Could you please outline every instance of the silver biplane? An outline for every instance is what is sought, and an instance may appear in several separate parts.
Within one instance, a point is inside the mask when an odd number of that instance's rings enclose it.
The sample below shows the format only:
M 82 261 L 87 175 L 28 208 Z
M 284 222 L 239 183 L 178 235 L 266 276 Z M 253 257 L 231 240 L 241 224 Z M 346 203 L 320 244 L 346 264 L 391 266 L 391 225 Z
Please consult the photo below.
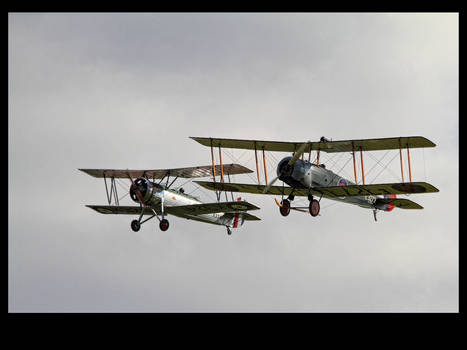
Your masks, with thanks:
M 314 218 L 320 214 L 320 200 L 325 198 L 355 205 L 373 210 L 375 222 L 377 210 L 390 211 L 395 207 L 403 209 L 424 209 L 418 204 L 408 199 L 396 198 L 400 194 L 414 194 L 440 192 L 437 188 L 425 182 L 412 182 L 410 158 L 410 148 L 436 147 L 434 143 L 424 137 L 413 136 L 411 137 L 401 137 L 370 139 L 331 141 L 322 136 L 319 142 L 287 142 L 199 137 L 190 137 L 195 141 L 210 148 L 213 161 L 213 148 L 218 147 L 220 153 L 222 148 L 228 148 L 254 150 L 256 163 L 257 184 L 193 181 L 210 190 L 274 195 L 283 197 L 281 201 L 275 200 L 281 215 L 285 216 L 289 215 L 291 209 L 310 213 Z M 398 183 L 365 184 L 365 177 L 363 152 L 371 151 L 388 150 L 399 150 L 402 182 Z M 334 153 L 339 152 L 350 152 L 353 158 L 354 182 L 341 176 L 326 168 L 324 164 L 320 164 L 320 152 Z M 265 151 L 284 152 L 291 152 L 292 156 L 285 157 L 277 165 L 277 176 L 268 184 Z M 265 184 L 261 184 L 260 180 L 257 151 L 262 152 L 264 168 Z M 290 205 L 296 196 L 308 197 L 309 203 L 308 207 L 299 207 Z M 404 181 L 402 150 L 407 150 L 407 157 L 409 173 L 409 182 Z M 362 181 L 358 185 L 357 176 L 356 152 L 360 154 L 361 175 Z M 316 158 L 315 162 L 310 162 L 312 150 L 316 152 Z M 273 186 L 278 179 L 284 182 L 282 186 Z M 308 153 L 308 160 L 304 159 L 304 153 Z
M 179 178 L 186 179 L 208 177 L 217 170 L 228 176 L 238 174 L 252 173 L 252 171 L 238 164 L 230 164 L 219 166 L 214 164 L 210 166 L 201 166 L 172 169 L 140 170 L 94 169 L 78 169 L 94 177 L 104 179 L 108 205 L 86 205 L 90 208 L 102 214 L 117 214 L 138 215 L 139 217 L 131 222 L 132 231 L 139 231 L 142 224 L 155 217 L 159 220 L 159 226 L 162 231 L 166 231 L 169 227 L 169 222 L 166 217 L 170 215 L 217 225 L 225 226 L 229 235 L 231 234 L 231 228 L 236 228 L 242 225 L 247 220 L 261 220 L 247 211 L 260 209 L 252 204 L 239 198 L 231 201 L 207 203 L 203 203 L 199 199 L 184 192 L 183 188 L 171 189 L 173 183 Z M 132 200 L 140 206 L 120 206 L 115 179 L 126 178 L 130 180 L 129 194 Z M 144 215 L 148 215 L 150 217 L 142 220 Z M 110 193 L 108 184 L 110 179 Z M 169 185 L 170 176 L 172 180 Z M 161 183 L 165 179 L 165 184 Z

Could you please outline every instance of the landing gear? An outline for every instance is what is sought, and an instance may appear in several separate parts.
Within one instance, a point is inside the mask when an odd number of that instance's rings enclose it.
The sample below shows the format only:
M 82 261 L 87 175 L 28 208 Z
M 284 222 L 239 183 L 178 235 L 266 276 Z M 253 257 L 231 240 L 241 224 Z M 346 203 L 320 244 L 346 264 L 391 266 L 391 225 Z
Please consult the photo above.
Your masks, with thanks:
M 131 223 L 131 228 L 134 232 L 138 232 L 139 231 L 141 226 L 139 221 L 137 220 L 133 220 Z
M 320 204 L 318 200 L 314 199 L 309 203 L 309 211 L 311 215 L 311 216 L 315 217 L 319 214 L 320 210 Z
M 169 227 L 169 221 L 166 219 L 162 219 L 160 222 L 159 226 L 161 230 L 162 231 L 166 231 Z
M 290 201 L 287 199 L 286 199 L 281 202 L 281 207 L 279 209 L 282 216 L 288 216 L 290 212 Z
M 232 233 L 232 232 L 228 226 L 226 226 L 228 236 L 229 235 L 233 234 Z
M 377 210 L 378 209 L 374 209 L 373 211 L 375 223 L 377 220 L 377 216 L 376 218 Z
M 308 195 L 309 205 L 309 212 L 311 216 L 315 217 L 319 215 L 320 209 L 320 201 L 317 200 L 312 197 L 314 196 L 310 194 Z

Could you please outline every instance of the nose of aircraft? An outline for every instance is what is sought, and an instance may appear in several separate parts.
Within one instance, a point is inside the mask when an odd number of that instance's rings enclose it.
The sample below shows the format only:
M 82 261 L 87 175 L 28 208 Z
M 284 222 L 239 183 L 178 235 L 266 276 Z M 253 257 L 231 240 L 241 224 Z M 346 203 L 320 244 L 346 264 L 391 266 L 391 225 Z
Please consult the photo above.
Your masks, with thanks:
M 149 183 L 147 179 L 143 178 L 139 178 L 134 181 L 134 182 L 130 187 L 130 191 L 129 191 L 131 199 L 134 201 L 138 203 L 142 203 L 144 202 L 144 198 L 149 189 Z
M 290 165 L 289 166 L 289 161 L 293 158 L 289 156 L 282 159 L 279 163 L 277 169 L 277 175 L 279 179 L 286 177 L 291 175 L 293 171 L 294 164 Z

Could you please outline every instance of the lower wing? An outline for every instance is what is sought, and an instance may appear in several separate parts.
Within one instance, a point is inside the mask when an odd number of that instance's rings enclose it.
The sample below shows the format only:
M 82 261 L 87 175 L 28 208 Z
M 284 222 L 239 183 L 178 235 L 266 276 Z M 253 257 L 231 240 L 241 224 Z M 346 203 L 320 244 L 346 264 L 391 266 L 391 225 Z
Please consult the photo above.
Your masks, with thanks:
M 141 206 L 121 206 L 111 205 L 113 206 L 107 205 L 85 205 L 88 207 L 102 214 L 117 214 L 136 215 L 140 215 L 142 210 Z M 144 215 L 154 215 L 154 212 L 148 207 L 144 207 Z M 159 216 L 160 214 L 160 210 L 153 208 Z
M 288 186 L 271 186 L 265 194 L 278 195 L 289 195 L 293 190 L 293 194 L 297 196 L 307 196 L 310 194 L 319 196 L 322 195 L 329 198 L 340 197 L 377 195 L 425 193 L 440 192 L 436 187 L 424 182 L 413 182 L 409 183 L 396 183 L 380 184 L 360 185 L 338 186 L 303 188 L 294 189 Z M 193 181 L 206 189 L 213 190 L 219 190 L 223 191 L 262 194 L 267 187 L 266 185 L 245 184 L 233 183 L 225 183 L 202 181 Z
M 222 212 L 227 213 L 245 212 L 251 210 L 256 210 L 260 208 L 246 201 L 232 201 L 230 202 L 220 202 L 196 204 L 191 205 L 173 206 L 166 206 L 164 209 L 167 214 L 171 214 L 176 216 L 209 214 L 218 213 Z M 131 206 L 87 205 L 86 206 L 102 214 L 117 214 L 140 215 L 142 210 L 144 210 L 143 215 L 154 215 L 153 209 L 159 216 L 161 213 L 160 207 L 154 208 L 146 207 L 143 209 L 139 206 Z

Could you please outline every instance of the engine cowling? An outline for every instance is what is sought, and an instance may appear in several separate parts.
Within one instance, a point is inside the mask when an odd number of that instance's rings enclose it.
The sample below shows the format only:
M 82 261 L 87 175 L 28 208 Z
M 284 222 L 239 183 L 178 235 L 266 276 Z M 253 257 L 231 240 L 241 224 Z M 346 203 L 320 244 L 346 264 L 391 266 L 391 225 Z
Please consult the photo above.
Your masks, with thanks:
M 152 197 L 153 191 L 153 187 L 149 180 L 146 179 L 141 177 L 142 178 L 138 178 L 131 184 L 129 192 L 131 198 L 134 202 L 144 204 L 148 204 L 148 203 Z M 143 200 L 142 202 L 138 194 L 138 190 L 141 197 Z
M 309 184 L 305 183 L 305 177 L 308 173 L 309 167 L 309 163 L 307 163 L 302 160 L 298 159 L 291 165 L 288 164 L 292 157 L 284 157 L 279 163 L 277 169 L 277 175 L 280 180 L 284 182 L 293 187 L 309 186 Z

